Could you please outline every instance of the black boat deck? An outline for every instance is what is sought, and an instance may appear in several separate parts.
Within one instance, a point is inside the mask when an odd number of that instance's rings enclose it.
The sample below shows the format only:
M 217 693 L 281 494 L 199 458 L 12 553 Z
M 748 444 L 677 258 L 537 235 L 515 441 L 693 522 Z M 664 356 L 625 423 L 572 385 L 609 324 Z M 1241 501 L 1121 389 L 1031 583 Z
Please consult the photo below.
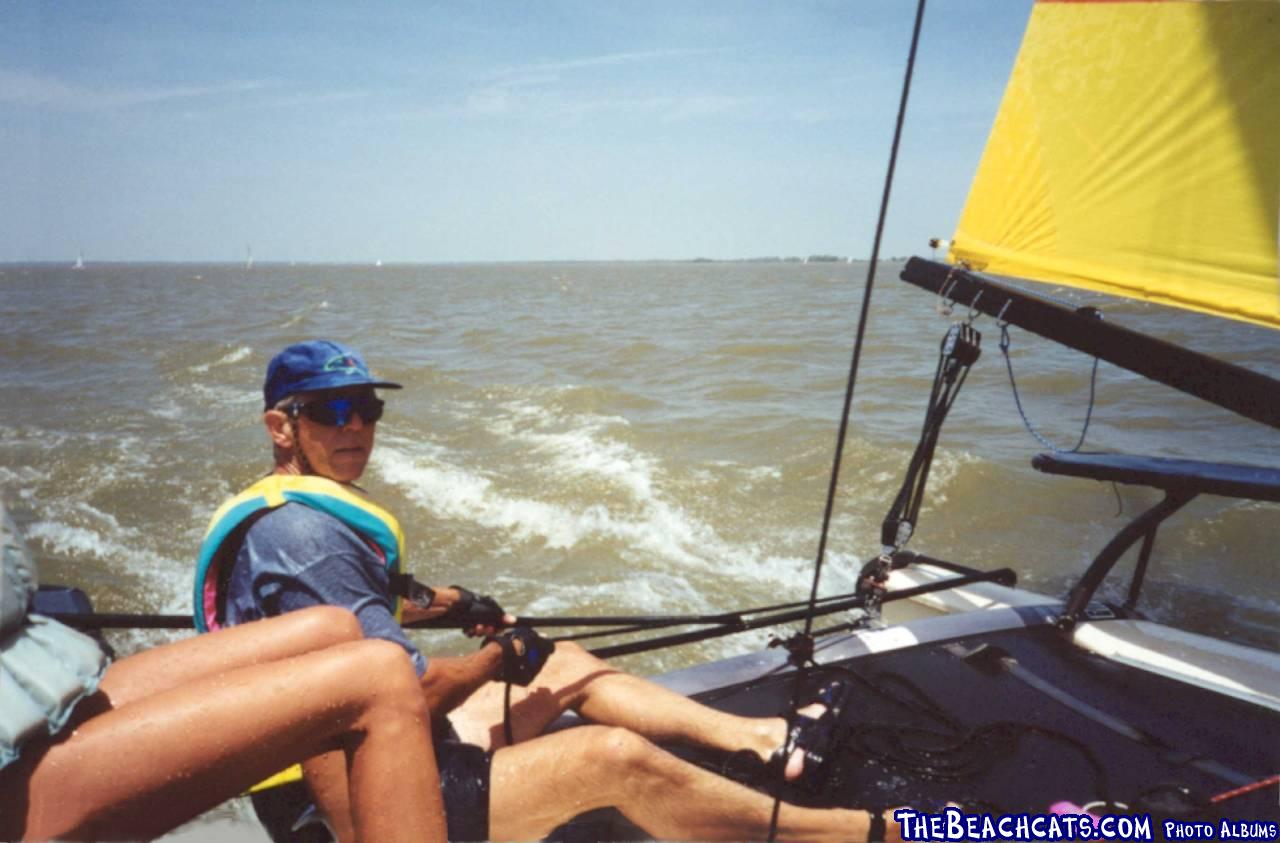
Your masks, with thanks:
M 1059 630 L 1046 626 L 990 633 L 862 657 L 811 671 L 808 682 L 813 689 L 837 676 L 848 676 L 857 688 L 845 715 L 846 737 L 843 748 L 817 793 L 771 784 L 762 788 L 799 804 L 858 807 L 906 805 L 929 811 L 953 801 L 968 810 L 998 814 L 1043 813 L 1060 800 L 1082 805 L 1106 799 L 1157 818 L 1280 820 L 1280 799 L 1275 785 L 1210 806 L 1208 799 L 1275 774 L 1280 766 L 1280 713 L 1095 656 L 1073 646 Z M 755 717 L 785 712 L 795 679 L 790 673 L 699 694 L 698 699 L 720 709 Z M 681 747 L 672 751 L 713 770 L 726 771 L 725 758 Z M 634 838 L 636 829 L 614 822 L 611 831 L 596 824 L 587 833 L 600 839 Z
M 1187 787 L 1192 795 L 1206 798 L 1274 774 L 1280 759 L 1280 713 L 1085 654 L 1050 626 L 991 634 L 862 658 L 849 668 L 861 678 L 853 711 L 847 713 L 850 739 L 820 798 L 830 804 L 937 804 L 952 800 L 1004 813 L 1041 812 L 1060 800 L 1083 804 L 1109 797 L 1134 807 L 1169 786 Z M 708 693 L 703 701 L 742 714 L 772 714 L 785 709 L 792 680 L 786 678 Z M 1222 805 L 1224 815 L 1280 818 L 1275 788 Z M 933 757 L 934 769 L 901 763 L 911 756 L 893 748 L 898 744 L 936 747 L 968 740 Z M 811 684 L 842 673 L 824 670 L 813 673 Z M 1213 771 L 1212 760 L 1238 775 L 1229 781 L 1226 770 Z M 1087 705 L 1117 720 L 1086 714 Z M 1060 693 L 1056 697 L 1040 683 L 1047 683 Z M 1089 747 L 1098 770 L 1081 747 Z

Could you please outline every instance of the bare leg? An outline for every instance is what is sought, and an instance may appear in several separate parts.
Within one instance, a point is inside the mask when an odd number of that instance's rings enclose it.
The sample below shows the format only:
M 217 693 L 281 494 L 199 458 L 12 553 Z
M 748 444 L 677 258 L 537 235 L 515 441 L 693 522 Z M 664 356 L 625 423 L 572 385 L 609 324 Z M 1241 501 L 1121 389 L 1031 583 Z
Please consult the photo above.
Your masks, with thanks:
M 750 748 L 765 759 L 785 741 L 786 726 L 783 718 L 748 718 L 720 712 L 648 681 L 617 670 L 575 644 L 562 642 L 529 688 L 512 688 L 513 736 L 517 742 L 534 737 L 564 712 L 572 709 L 594 723 L 623 727 L 656 742 L 676 741 L 730 751 Z M 502 726 L 504 685 L 488 682 L 449 716 L 463 740 L 488 748 L 505 746 Z
M 163 648 L 144 651 L 116 664 L 100 686 L 109 707 L 116 707 L 211 674 L 274 661 L 351 641 L 363 640 L 363 632 L 352 612 L 337 607 L 319 606 L 177 642 L 173 651 Z M 302 763 L 308 786 L 341 842 L 356 839 L 349 800 L 346 752 L 336 748 Z
M 354 819 L 362 837 L 371 840 L 444 839 L 444 822 L 427 715 L 414 672 L 400 647 L 380 641 L 359 641 L 304 655 L 204 676 L 90 717 L 70 734 L 27 760 L 25 837 L 33 838 L 152 838 L 242 791 L 245 787 L 287 765 L 338 746 L 347 754 Z M 130 689 L 152 680 L 150 670 L 168 667 L 180 675 L 185 648 L 180 643 L 150 653 L 154 667 L 130 677 Z M 129 665 L 127 660 L 111 668 L 105 685 L 112 687 L 111 673 Z M 204 638 L 227 637 L 252 625 Z M 171 666 L 158 657 L 165 654 L 177 657 Z
M 350 799 L 345 753 L 340 750 L 334 750 L 313 757 L 301 763 L 306 784 L 335 837 L 342 843 L 357 839 Z
M 222 672 L 279 660 L 319 650 L 342 643 L 363 640 L 363 633 L 354 615 L 345 609 L 321 606 L 181 640 L 168 645 L 145 650 L 114 663 L 100 685 L 100 692 L 114 708 Z
M 614 807 L 643 830 L 659 839 L 731 840 L 765 839 L 773 807 L 772 798 L 682 761 L 625 729 L 587 726 L 548 735 L 497 751 L 493 761 L 490 798 L 490 835 L 493 840 L 521 840 L 542 838 L 557 826 L 580 813 L 602 807 Z M 779 814 L 778 840 L 867 840 L 870 815 L 858 810 L 804 808 L 784 803 Z M 896 824 L 888 820 L 889 840 L 898 840 Z

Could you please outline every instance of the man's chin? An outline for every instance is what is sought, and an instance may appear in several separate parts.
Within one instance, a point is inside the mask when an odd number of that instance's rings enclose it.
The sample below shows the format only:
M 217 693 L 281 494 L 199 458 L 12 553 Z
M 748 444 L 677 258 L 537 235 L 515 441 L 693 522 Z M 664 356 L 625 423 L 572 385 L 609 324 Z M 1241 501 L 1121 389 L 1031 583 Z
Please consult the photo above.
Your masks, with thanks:
M 329 477 L 337 482 L 348 483 L 358 480 L 365 470 L 368 461 L 367 456 L 362 454 L 358 456 L 354 455 L 347 457 L 339 455 L 333 460 L 330 466 Z

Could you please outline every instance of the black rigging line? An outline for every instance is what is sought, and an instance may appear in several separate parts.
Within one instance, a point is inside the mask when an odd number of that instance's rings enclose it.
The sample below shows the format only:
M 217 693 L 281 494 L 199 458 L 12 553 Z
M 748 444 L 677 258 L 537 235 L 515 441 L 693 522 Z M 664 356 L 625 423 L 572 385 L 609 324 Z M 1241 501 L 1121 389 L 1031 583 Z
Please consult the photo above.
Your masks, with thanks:
M 810 636 L 837 488 L 845 441 L 848 429 L 855 386 L 868 320 L 875 275 L 900 144 L 925 8 L 927 0 L 918 0 L 909 53 L 903 80 L 901 96 L 867 275 L 838 434 L 823 519 L 803 635 L 806 640 Z M 792 727 L 799 694 L 806 681 L 809 658 L 800 658 L 788 716 L 788 733 Z M 781 804 L 781 795 L 775 797 L 768 837 L 770 843 L 775 839 Z
M 898 550 L 909 541 L 917 525 L 930 470 L 941 429 L 972 365 L 979 358 L 981 335 L 967 323 L 954 323 L 944 338 L 918 446 L 912 457 L 901 488 L 882 523 L 881 542 L 883 547 Z M 884 553 L 880 560 L 873 560 L 863 572 L 883 567 Z
M 925 6 L 925 0 L 919 0 L 894 134 L 865 286 L 844 400 L 827 496 L 826 500 L 810 598 L 811 604 L 816 601 L 825 556 L 825 552 L 839 479 L 839 474 L 851 413 L 852 402 L 866 331 L 879 254 L 898 154 Z M 811 619 L 805 623 L 805 634 L 809 635 L 812 625 Z

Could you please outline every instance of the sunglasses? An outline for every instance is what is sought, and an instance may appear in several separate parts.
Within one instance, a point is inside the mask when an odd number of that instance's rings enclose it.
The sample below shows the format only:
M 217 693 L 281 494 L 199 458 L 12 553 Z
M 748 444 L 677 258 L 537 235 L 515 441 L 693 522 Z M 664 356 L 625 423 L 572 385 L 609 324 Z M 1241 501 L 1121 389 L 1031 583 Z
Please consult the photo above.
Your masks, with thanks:
M 339 427 L 347 425 L 354 415 L 359 415 L 363 422 L 367 424 L 375 423 L 382 417 L 385 401 L 372 397 L 362 397 L 352 398 L 341 397 L 316 400 L 304 403 L 296 402 L 289 406 L 289 416 L 294 419 L 303 414 L 311 421 L 321 425 Z

